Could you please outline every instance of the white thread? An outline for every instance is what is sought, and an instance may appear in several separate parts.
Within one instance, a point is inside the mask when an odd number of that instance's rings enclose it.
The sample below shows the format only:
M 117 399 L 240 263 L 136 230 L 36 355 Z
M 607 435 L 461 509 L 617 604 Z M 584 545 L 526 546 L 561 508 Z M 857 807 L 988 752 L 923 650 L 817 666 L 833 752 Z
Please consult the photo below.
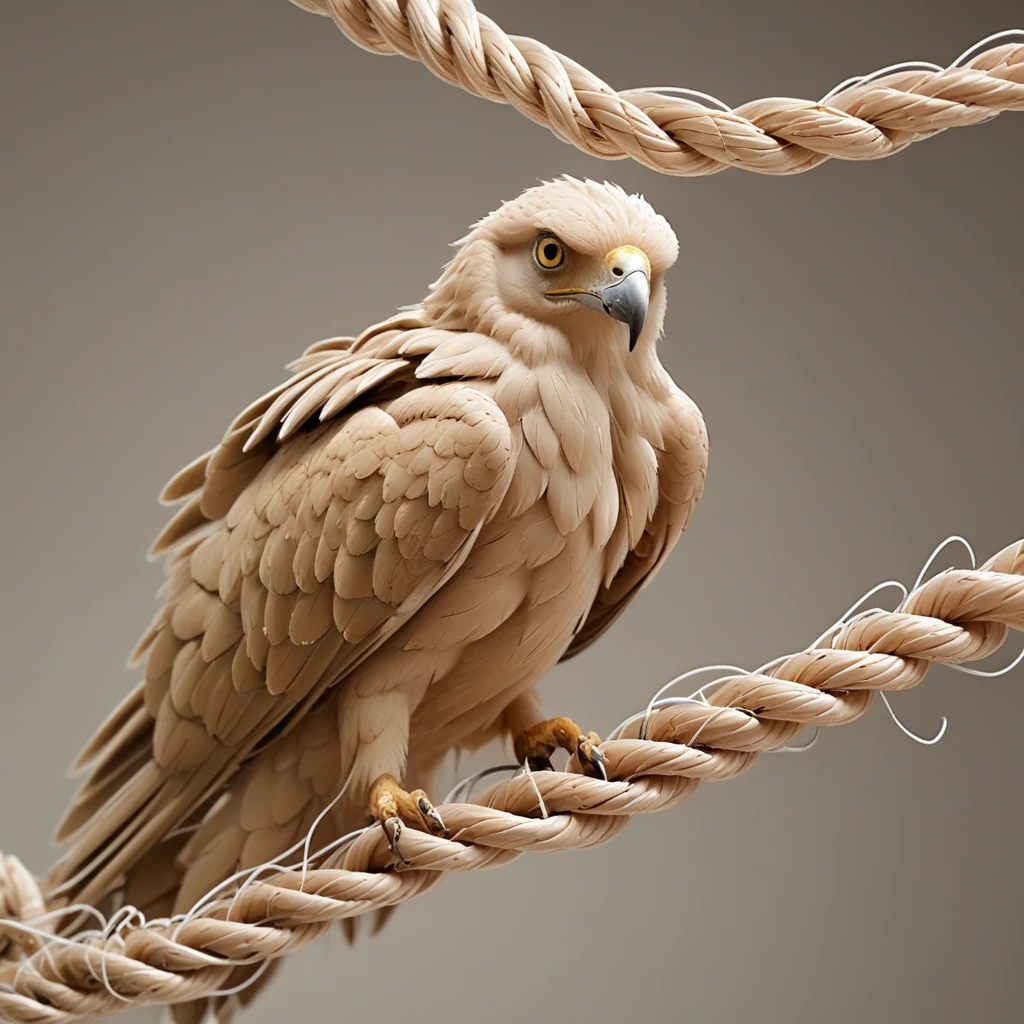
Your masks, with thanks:
M 368 830 L 370 826 L 364 826 L 349 833 L 333 841 L 320 849 L 311 856 L 311 860 L 321 860 L 329 854 L 349 844 Z
M 868 74 L 852 76 L 833 88 L 821 98 L 820 103 L 826 104 L 837 95 L 849 88 L 870 83 L 884 77 L 901 72 L 918 70 L 941 74 L 946 69 L 934 63 L 925 61 L 907 61 L 891 65 Z
M 888 695 L 883 691 L 879 691 L 883 702 L 892 719 L 902 732 L 917 743 L 928 746 L 938 743 L 945 734 L 948 722 L 946 717 L 942 716 L 939 730 L 936 735 L 930 738 L 923 737 L 910 730 L 900 719 L 891 705 Z
M 902 582 L 895 580 L 887 580 L 872 587 L 855 602 L 826 630 L 813 642 L 807 650 L 812 650 L 819 647 L 830 636 L 834 639 L 834 634 L 841 630 L 848 620 L 861 606 L 864 602 L 877 593 L 891 587 L 899 589 L 903 595 L 899 607 L 906 601 L 908 594 L 908 589 Z
M 932 565 L 940 553 L 947 547 L 957 543 L 962 544 L 969 554 L 972 570 L 976 569 L 977 565 L 976 557 L 973 548 L 967 540 L 957 534 L 948 537 L 935 548 L 920 571 L 911 590 L 915 591 L 921 587 Z M 901 611 L 906 600 L 897 609 Z
M 967 540 L 959 535 L 950 535 L 936 546 L 920 570 L 909 592 L 915 592 L 922 586 L 930 569 L 941 552 L 953 544 L 960 544 L 965 548 L 970 559 L 972 571 L 977 568 L 977 560 L 973 548 Z M 921 745 L 930 746 L 939 742 L 945 734 L 949 722 L 945 716 L 941 716 L 939 729 L 933 737 L 927 738 L 914 732 L 902 722 L 895 710 L 888 694 L 880 692 L 881 699 L 892 720 L 905 735 Z M 896 610 L 901 612 L 909 599 L 909 594 L 906 594 Z
M 131 905 L 125 905 L 118 909 L 112 916 L 103 929 L 98 949 L 100 956 L 101 980 L 106 990 L 116 999 L 129 1004 L 133 1002 L 132 998 L 123 996 L 114 989 L 110 981 L 107 966 L 107 959 L 109 952 L 109 943 L 114 937 L 121 938 L 119 932 L 131 922 L 137 916 L 140 920 L 140 926 L 145 926 L 145 918 L 142 912 Z M 118 921 L 119 915 L 123 919 Z
M 483 778 L 505 771 L 518 772 L 521 766 L 517 764 L 507 764 L 488 767 L 480 770 L 461 780 L 451 789 L 442 802 L 442 804 L 449 804 L 455 802 L 457 796 L 461 796 L 464 801 L 468 801 L 473 786 Z
M 308 867 L 309 851 L 313 835 L 317 827 L 323 819 L 337 804 L 347 790 L 353 776 L 355 768 L 354 763 L 339 793 L 321 812 L 314 821 L 306 835 L 303 847 L 302 873 L 299 890 L 303 892 Z
M 986 50 L 993 48 L 996 44 L 1001 45 L 1012 43 L 1024 42 L 1024 29 L 1009 29 L 994 33 L 975 44 L 967 50 L 950 65 L 951 68 L 965 65 Z
M 619 94 L 627 99 L 631 96 L 646 93 L 652 93 L 676 95 L 681 95 L 685 97 L 694 97 L 706 104 L 714 106 L 726 113 L 732 113 L 734 108 L 712 95 L 701 91 L 685 87 L 671 86 L 656 86 L 654 87 L 643 87 L 624 91 Z
M 240 886 L 236 890 L 226 913 L 226 920 L 230 920 L 239 899 L 250 885 L 265 871 L 272 869 L 282 873 L 289 870 L 287 865 L 271 861 L 258 865 L 251 870 Z M 299 891 L 303 891 L 301 884 Z
M 772 754 L 799 754 L 807 752 L 816 745 L 820 737 L 823 727 L 815 725 L 812 738 L 809 742 L 799 745 L 787 744 L 776 750 L 766 752 Z
M 685 680 L 694 676 L 712 671 L 719 671 L 723 670 L 746 675 L 746 670 L 740 667 L 724 664 L 716 664 L 687 671 L 675 677 L 659 689 L 648 703 L 644 716 L 644 720 L 639 733 L 639 739 L 646 739 L 646 730 L 654 704 L 664 693 Z M 713 682 L 705 685 L 708 686 L 713 685 Z
M 538 802 L 542 819 L 547 819 L 549 816 L 541 791 L 534 778 L 533 773 L 530 767 L 528 758 L 524 758 L 522 769 L 526 777 L 529 781 L 536 795 Z
M 242 982 L 230 988 L 225 989 L 215 990 L 207 994 L 206 998 L 221 997 L 226 997 L 234 995 L 244 990 L 254 984 L 266 971 L 272 961 L 267 959 L 262 961 L 256 971 L 248 978 Z
M 1009 665 L 997 670 L 987 670 L 977 669 L 964 665 L 952 664 L 947 666 L 953 670 L 974 676 L 984 678 L 997 678 L 1007 674 L 1019 665 L 1024 661 L 1024 647 Z

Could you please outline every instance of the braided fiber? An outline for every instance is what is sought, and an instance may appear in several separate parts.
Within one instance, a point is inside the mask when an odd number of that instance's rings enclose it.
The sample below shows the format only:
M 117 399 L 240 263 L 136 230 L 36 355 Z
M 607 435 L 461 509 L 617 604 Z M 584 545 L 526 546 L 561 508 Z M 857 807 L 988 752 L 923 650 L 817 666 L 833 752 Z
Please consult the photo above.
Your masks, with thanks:
M 304 10 L 329 17 L 353 43 L 377 54 L 398 54 L 421 62 L 440 79 L 491 101 L 506 103 L 584 152 L 605 159 L 631 158 L 661 173 L 682 176 L 708 175 L 732 166 L 759 173 L 780 175 L 804 172 L 831 158 L 860 161 L 884 158 L 944 130 L 987 121 L 1004 111 L 1024 109 L 1024 34 L 1002 33 L 989 48 L 976 47 L 950 68 L 916 65 L 849 82 L 821 101 L 781 98 L 755 100 L 728 111 L 692 98 L 645 89 L 618 92 L 577 63 L 532 38 L 507 35 L 494 21 L 477 12 L 470 0 L 290 0 Z
M 727 677 L 706 702 L 690 701 L 654 710 L 642 730 L 638 719 L 601 747 L 607 759 L 608 782 L 584 776 L 573 759 L 564 772 L 520 774 L 487 790 L 471 803 L 449 803 L 440 809 L 453 837 L 446 839 L 407 829 L 400 839 L 404 865 L 391 853 L 382 830 L 373 826 L 305 872 L 265 870 L 264 876 L 217 894 L 187 920 L 144 924 L 121 912 L 104 932 L 46 942 L 16 926 L 40 913 L 43 902 L 34 880 L 14 857 L 0 860 L 0 946 L 0 1018 L 20 1022 L 62 1022 L 114 1013 L 131 1005 L 185 1001 L 222 987 L 234 965 L 279 958 L 315 940 L 336 921 L 406 902 L 434 886 L 447 871 L 497 867 L 525 852 L 584 849 L 612 839 L 635 814 L 667 809 L 690 795 L 702 781 L 731 779 L 751 765 L 760 752 L 782 749 L 804 725 L 821 726 L 849 723 L 867 712 L 877 691 L 904 690 L 920 684 L 931 663 L 953 664 L 985 658 L 999 648 L 1011 628 L 1024 631 L 1024 540 L 1006 547 L 978 570 L 944 571 L 913 590 L 897 612 L 870 610 L 841 625 L 830 644 L 790 656 L 766 672 Z

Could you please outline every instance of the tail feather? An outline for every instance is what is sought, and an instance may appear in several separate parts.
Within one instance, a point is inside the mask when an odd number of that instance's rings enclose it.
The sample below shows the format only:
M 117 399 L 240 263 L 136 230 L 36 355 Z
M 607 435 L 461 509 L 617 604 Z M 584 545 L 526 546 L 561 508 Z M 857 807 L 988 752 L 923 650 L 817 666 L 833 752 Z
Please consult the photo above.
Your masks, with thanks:
M 169 836 L 140 857 L 137 863 L 128 870 L 123 891 L 123 904 L 138 908 L 149 920 L 172 915 L 184 870 L 179 858 L 190 837 L 187 833 L 178 832 Z
M 233 1019 L 236 1011 L 247 1007 L 272 978 L 281 963 L 280 959 L 235 968 L 224 983 L 223 988 L 232 988 L 250 982 L 242 990 L 232 995 L 208 997 L 172 1005 L 171 1012 L 175 1024 L 199 1024 L 212 1018 L 218 1024 L 229 1024 Z
M 122 732 L 137 730 L 140 726 L 140 713 L 145 713 L 144 702 L 144 683 L 139 683 L 123 700 L 100 726 L 78 755 L 69 769 L 69 775 L 73 776 L 79 774 L 102 754 L 107 759 L 115 757 L 120 746 Z
M 78 836 L 68 850 L 53 867 L 46 881 L 46 888 L 52 893 L 74 890 L 81 901 L 99 898 L 106 893 L 94 891 L 96 887 L 82 884 L 106 861 L 110 860 L 132 837 L 139 829 L 142 818 L 141 812 L 152 803 L 167 782 L 156 765 L 148 760 L 101 808 L 101 813 L 97 813 L 81 826 Z
M 57 845 L 74 837 L 118 792 L 144 765 L 151 754 L 145 742 L 139 742 L 136 749 L 122 761 L 111 766 L 100 774 L 93 774 L 81 788 L 61 819 L 53 835 L 52 842 Z
M 167 776 L 151 761 L 131 779 L 107 809 L 85 828 L 68 853 L 54 869 L 46 883 L 62 893 L 71 888 L 79 901 L 90 902 L 101 897 L 119 885 L 125 874 L 142 856 L 185 820 L 207 809 L 226 769 L 224 764 L 214 759 L 193 774 Z

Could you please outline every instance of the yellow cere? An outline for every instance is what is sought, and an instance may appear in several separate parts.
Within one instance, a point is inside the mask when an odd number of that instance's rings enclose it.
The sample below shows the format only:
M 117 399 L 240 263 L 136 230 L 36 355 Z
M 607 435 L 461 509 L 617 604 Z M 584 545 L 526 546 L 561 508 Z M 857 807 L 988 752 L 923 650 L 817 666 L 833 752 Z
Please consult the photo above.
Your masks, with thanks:
M 630 245 L 623 245 L 609 252 L 605 258 L 606 265 L 610 269 L 616 261 L 623 257 L 639 257 L 642 261 L 649 279 L 651 275 L 651 267 L 649 259 L 647 255 L 643 250 L 636 246 Z

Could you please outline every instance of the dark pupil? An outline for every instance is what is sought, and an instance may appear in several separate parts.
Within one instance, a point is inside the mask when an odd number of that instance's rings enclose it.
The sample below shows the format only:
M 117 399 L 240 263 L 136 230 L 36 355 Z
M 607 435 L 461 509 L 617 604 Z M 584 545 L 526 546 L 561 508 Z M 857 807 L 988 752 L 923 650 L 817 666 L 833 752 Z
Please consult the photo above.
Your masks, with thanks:
M 548 242 L 543 248 L 543 253 L 544 257 L 547 262 L 554 262 L 558 259 L 559 251 L 558 246 L 554 243 Z

